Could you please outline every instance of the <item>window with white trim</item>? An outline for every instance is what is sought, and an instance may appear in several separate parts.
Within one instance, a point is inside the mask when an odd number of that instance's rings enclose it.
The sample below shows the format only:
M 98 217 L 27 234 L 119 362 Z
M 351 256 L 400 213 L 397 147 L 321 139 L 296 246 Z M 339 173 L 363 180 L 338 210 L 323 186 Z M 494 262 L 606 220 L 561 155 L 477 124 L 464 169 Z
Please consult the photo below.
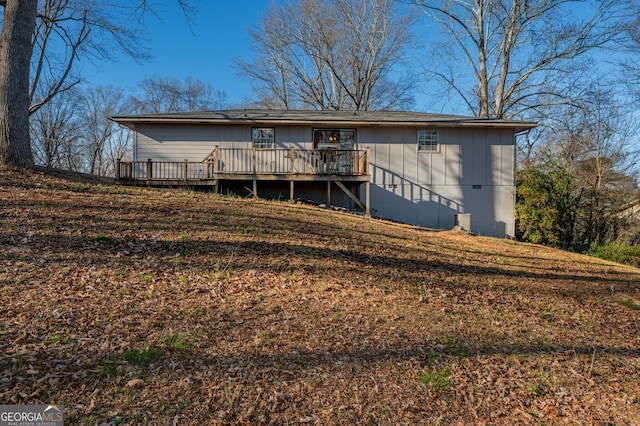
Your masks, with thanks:
M 263 149 L 268 148 L 274 148 L 275 143 L 274 140 L 274 136 L 275 132 L 274 128 L 253 128 L 252 136 L 253 146 L 255 148 Z
M 439 149 L 439 130 L 418 130 L 418 151 L 433 152 L 437 152 Z

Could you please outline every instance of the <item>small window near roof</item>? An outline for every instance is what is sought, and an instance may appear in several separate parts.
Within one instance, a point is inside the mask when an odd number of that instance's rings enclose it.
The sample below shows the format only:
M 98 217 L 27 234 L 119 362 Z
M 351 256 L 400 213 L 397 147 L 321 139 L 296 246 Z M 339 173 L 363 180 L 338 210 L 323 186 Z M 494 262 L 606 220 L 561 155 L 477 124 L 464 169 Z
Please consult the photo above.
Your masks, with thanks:
M 274 148 L 274 128 L 253 128 L 253 147 L 262 149 L 267 148 Z
M 435 130 L 418 130 L 418 151 L 434 152 L 438 152 L 439 136 L 439 131 Z

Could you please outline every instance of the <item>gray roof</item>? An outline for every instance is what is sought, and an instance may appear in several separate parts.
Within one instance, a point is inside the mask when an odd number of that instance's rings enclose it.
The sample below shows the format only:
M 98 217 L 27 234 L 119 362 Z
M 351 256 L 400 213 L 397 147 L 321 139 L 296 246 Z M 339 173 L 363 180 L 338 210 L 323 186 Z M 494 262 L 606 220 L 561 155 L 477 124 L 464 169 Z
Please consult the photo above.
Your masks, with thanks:
M 264 125 L 283 125 L 364 126 L 380 125 L 393 126 L 424 126 L 447 127 L 494 127 L 511 128 L 520 131 L 534 128 L 538 124 L 531 122 L 509 120 L 483 119 L 471 117 L 415 112 L 387 111 L 335 111 L 236 109 L 232 110 L 204 111 L 177 113 L 131 115 L 123 116 L 112 116 L 112 120 L 128 127 L 132 127 L 136 124 L 149 123 L 180 124 L 241 124 Z

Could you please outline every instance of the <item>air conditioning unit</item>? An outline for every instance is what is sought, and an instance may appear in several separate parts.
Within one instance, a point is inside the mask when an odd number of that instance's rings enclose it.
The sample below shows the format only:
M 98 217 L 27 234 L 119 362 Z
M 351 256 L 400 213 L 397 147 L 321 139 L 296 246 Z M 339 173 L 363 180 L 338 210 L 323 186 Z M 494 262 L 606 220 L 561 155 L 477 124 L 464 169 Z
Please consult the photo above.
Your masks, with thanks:
M 454 215 L 454 225 L 456 229 L 459 229 L 467 232 L 471 232 L 471 215 L 472 214 L 469 213 L 465 214 L 458 214 Z

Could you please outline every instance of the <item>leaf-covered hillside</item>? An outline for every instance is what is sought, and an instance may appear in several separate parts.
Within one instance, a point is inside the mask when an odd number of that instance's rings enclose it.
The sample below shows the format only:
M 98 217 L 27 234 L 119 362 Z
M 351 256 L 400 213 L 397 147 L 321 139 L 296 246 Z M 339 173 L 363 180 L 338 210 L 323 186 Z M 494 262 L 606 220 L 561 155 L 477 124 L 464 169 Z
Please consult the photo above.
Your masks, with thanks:
M 610 424 L 640 424 L 640 270 L 548 248 L 451 232 L 437 232 L 300 205 L 223 197 L 205 193 L 120 187 L 62 179 L 36 172 L 0 172 L 0 404 L 63 403 L 68 424 L 195 424 Z

